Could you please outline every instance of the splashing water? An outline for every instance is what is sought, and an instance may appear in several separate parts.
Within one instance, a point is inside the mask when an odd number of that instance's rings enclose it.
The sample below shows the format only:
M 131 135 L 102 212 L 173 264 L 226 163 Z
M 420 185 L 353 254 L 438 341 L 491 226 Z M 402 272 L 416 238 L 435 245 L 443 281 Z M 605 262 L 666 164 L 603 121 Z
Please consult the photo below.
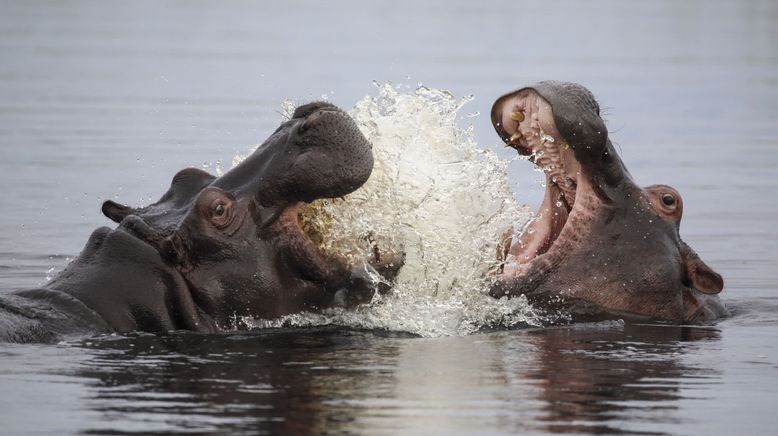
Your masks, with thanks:
M 489 272 L 498 267 L 498 243 L 509 228 L 519 228 L 532 215 L 528 209 L 517 204 L 509 188 L 506 172 L 507 162 L 498 159 L 494 153 L 478 149 L 471 128 L 463 129 L 457 125 L 457 113 L 472 97 L 457 100 L 447 91 L 423 87 L 405 92 L 389 84 L 378 85 L 378 95 L 364 97 L 350 113 L 373 146 L 375 165 L 372 175 L 364 186 L 342 200 L 318 200 L 301 215 L 303 227 L 326 252 L 341 254 L 356 264 L 365 263 L 377 249 L 381 254 L 405 252 L 405 263 L 391 291 L 354 310 L 332 309 L 319 314 L 302 313 L 271 320 L 243 319 L 249 327 L 302 326 L 332 324 L 361 328 L 403 331 L 425 336 L 464 335 L 489 327 L 509 327 L 519 325 L 542 325 L 548 320 L 522 298 L 496 300 L 485 294 L 490 282 Z M 286 100 L 283 111 L 290 116 L 295 107 Z

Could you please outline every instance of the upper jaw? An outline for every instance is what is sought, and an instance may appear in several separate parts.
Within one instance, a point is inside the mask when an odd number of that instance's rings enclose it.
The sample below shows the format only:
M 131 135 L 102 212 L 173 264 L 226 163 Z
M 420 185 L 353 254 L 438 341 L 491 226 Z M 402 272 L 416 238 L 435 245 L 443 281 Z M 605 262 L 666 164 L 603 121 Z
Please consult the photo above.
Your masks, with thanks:
M 551 105 L 539 94 L 531 88 L 525 88 L 501 97 L 495 101 L 491 111 L 491 120 L 496 131 L 503 141 L 510 144 L 518 141 L 514 134 L 518 133 L 528 141 L 539 140 L 541 136 L 548 135 L 562 142 L 562 136 L 557 130 Z M 519 141 L 524 146 L 526 141 Z
M 528 224 L 511 253 L 519 264 L 527 263 L 548 251 L 562 232 L 575 204 L 581 171 L 572 151 L 556 128 L 550 105 L 532 89 L 524 89 L 499 98 L 492 109 L 492 119 L 495 129 L 508 146 L 514 147 L 521 155 L 529 155 L 532 162 L 546 173 L 546 192 L 536 218 Z
M 574 201 L 576 180 L 580 172 L 579 165 L 569 145 L 557 129 L 551 105 L 539 94 L 531 88 L 526 88 L 500 97 L 494 104 L 491 111 L 491 118 L 495 129 L 500 137 L 510 146 L 514 148 L 522 155 L 530 156 L 529 160 L 547 173 L 548 181 L 557 185 L 564 193 L 570 206 Z

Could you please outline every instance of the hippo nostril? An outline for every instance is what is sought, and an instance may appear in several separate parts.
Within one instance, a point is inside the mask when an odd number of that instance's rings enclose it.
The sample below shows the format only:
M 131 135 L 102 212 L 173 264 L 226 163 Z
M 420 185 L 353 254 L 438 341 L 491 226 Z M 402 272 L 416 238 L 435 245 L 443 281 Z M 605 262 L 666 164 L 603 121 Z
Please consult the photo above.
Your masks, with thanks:
M 300 132 L 304 132 L 308 130 L 316 124 L 321 117 L 322 113 L 323 112 L 319 111 L 309 116 L 308 117 L 304 123 L 300 126 L 299 130 Z
M 339 111 L 340 109 L 336 106 L 330 103 L 321 101 L 305 104 L 296 108 L 291 118 L 305 118 L 319 111 Z

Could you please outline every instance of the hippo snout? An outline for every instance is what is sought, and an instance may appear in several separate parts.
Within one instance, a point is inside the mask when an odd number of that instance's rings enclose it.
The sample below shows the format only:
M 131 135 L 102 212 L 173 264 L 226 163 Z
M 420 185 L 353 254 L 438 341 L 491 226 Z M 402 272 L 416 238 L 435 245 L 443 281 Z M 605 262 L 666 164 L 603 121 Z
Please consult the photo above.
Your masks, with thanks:
M 297 184 L 304 185 L 309 194 L 303 199 L 309 201 L 315 198 L 330 197 L 339 197 L 349 194 L 364 184 L 368 179 L 372 171 L 374 162 L 371 144 L 362 133 L 356 123 L 347 113 L 328 103 L 312 103 L 300 107 L 295 112 L 294 117 L 304 119 L 297 129 L 297 142 L 302 152 L 294 164 L 295 180 Z

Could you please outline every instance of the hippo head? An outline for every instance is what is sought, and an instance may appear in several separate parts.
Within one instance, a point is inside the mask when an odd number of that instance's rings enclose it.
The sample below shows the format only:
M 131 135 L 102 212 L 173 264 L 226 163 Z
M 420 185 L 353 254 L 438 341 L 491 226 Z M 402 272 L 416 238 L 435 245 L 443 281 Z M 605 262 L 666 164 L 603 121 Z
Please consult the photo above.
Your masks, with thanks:
M 546 301 L 561 300 L 576 313 L 584 315 L 603 311 L 621 316 L 646 317 L 680 323 L 705 322 L 725 315 L 726 311 L 716 295 L 722 290 L 723 280 L 680 238 L 679 230 L 684 205 L 679 192 L 666 185 L 657 185 L 641 188 L 635 184 L 608 138 L 608 132 L 600 115 L 599 105 L 589 91 L 580 85 L 562 82 L 546 81 L 500 97 L 493 105 L 491 117 L 497 133 L 509 145 L 540 167 L 546 176 L 545 196 L 538 212 L 507 252 L 505 265 L 492 295 L 496 296 L 525 294 L 531 299 Z
M 101 207 L 106 216 L 120 225 L 114 230 L 103 228 L 96 231 L 79 257 L 50 285 L 73 295 L 101 315 L 117 330 L 167 330 L 175 328 L 214 331 L 241 316 L 274 317 L 302 310 L 314 310 L 344 302 L 342 291 L 354 284 L 354 273 L 342 258 L 326 255 L 317 248 L 301 229 L 297 216 L 300 206 L 315 199 L 341 197 L 365 184 L 373 168 L 372 147 L 348 115 L 331 104 L 319 102 L 300 106 L 251 156 L 219 178 L 197 169 L 185 169 L 175 175 L 169 189 L 158 202 L 142 208 L 131 208 L 108 200 Z

